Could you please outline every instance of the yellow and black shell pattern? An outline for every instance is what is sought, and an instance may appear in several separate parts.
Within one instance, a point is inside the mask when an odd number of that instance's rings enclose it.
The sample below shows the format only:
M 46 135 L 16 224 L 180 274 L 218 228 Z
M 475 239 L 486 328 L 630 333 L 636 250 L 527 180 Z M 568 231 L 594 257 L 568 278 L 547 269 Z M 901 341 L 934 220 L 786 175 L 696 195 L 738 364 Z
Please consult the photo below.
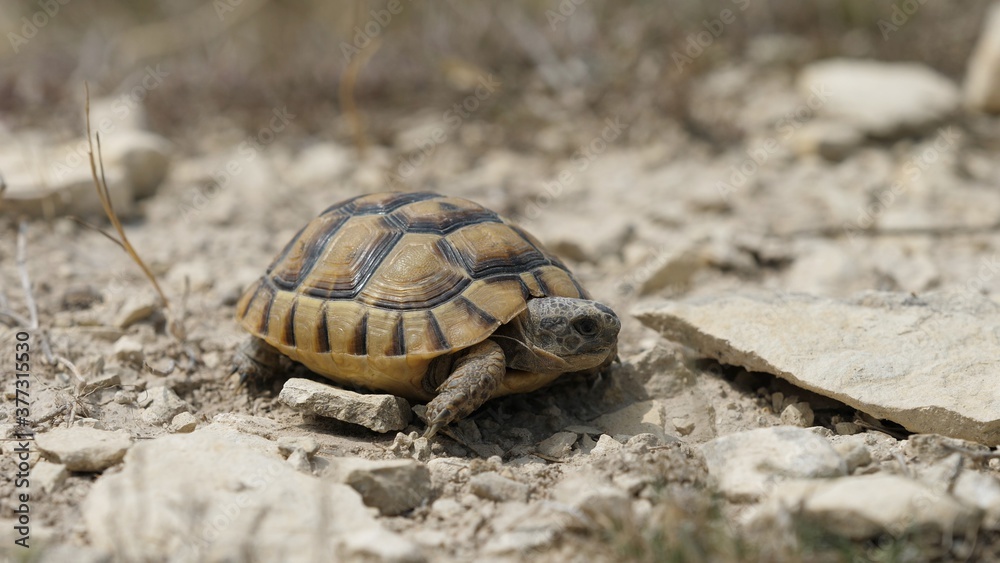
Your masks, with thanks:
M 546 251 L 536 238 L 494 212 L 468 200 L 429 193 L 380 193 L 361 196 L 331 206 L 309 223 L 286 245 L 260 279 L 247 289 L 237 305 L 237 318 L 248 332 L 317 373 L 345 385 L 358 385 L 415 400 L 429 400 L 432 396 L 422 383 L 429 363 L 438 356 L 453 353 L 485 340 L 499 327 L 525 310 L 528 299 L 552 296 L 590 298 L 563 263 Z M 553 378 L 520 374 L 501 389 L 501 394 L 532 391 L 548 383 Z

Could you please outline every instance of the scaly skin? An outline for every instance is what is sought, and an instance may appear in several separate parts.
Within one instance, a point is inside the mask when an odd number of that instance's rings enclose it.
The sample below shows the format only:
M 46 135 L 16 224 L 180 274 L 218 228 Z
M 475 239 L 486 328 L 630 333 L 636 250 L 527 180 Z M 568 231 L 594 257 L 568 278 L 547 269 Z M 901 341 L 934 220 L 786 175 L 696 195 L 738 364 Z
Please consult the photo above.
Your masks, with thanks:
M 457 361 L 453 371 L 438 389 L 438 395 L 427 404 L 426 416 L 428 427 L 424 436 L 430 438 L 442 427 L 467 416 L 477 409 L 493 396 L 506 372 L 506 361 L 501 347 L 493 340 L 486 340 L 468 349 L 466 354 Z

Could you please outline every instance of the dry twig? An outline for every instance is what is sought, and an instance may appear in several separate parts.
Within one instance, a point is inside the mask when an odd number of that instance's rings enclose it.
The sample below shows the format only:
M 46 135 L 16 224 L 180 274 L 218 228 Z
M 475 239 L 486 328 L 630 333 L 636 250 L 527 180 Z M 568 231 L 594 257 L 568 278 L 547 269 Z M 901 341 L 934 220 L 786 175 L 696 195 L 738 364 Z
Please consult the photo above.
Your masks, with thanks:
M 339 95 L 341 108 L 351 127 L 352 132 L 359 155 L 363 157 L 367 147 L 364 118 L 358 109 L 354 95 L 358 76 L 365 65 L 379 48 L 381 40 L 376 36 L 361 52 L 351 58 L 343 72 L 339 86 Z M 359 20 L 360 10 L 355 10 L 355 20 Z
M 97 145 L 97 158 L 95 159 L 94 143 L 90 120 L 90 107 L 89 86 L 85 84 L 86 99 L 85 103 L 86 127 L 89 147 L 88 154 L 93 178 L 104 212 L 119 235 L 118 242 L 142 270 L 144 274 L 154 287 L 165 307 L 169 308 L 169 301 L 152 272 L 138 254 L 126 236 L 124 229 L 112 205 L 109 189 L 107 185 L 101 152 L 100 134 L 96 133 Z M 98 163 L 100 163 L 100 178 L 98 178 Z

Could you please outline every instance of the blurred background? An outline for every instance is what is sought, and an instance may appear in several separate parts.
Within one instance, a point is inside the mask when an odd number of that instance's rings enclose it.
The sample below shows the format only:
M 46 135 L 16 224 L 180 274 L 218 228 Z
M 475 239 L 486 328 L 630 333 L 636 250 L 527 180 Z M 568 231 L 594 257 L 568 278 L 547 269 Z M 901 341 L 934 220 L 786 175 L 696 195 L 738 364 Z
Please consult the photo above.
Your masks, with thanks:
M 988 3 L 974 0 L 960 5 L 917 1 L 823 0 L 809 3 L 775 0 L 738 0 L 611 3 L 598 0 L 505 3 L 467 2 L 424 3 L 401 0 L 391 14 L 385 2 L 291 2 L 258 0 L 97 2 L 52 1 L 6 3 L 0 13 L 0 26 L 8 39 L 0 44 L 0 109 L 7 135 L 22 128 L 39 126 L 80 133 L 82 83 L 89 80 L 95 93 L 110 96 L 127 92 L 139 82 L 149 64 L 164 69 L 170 77 L 144 98 L 151 128 L 187 145 L 221 119 L 256 128 L 255 113 L 280 104 L 295 108 L 303 117 L 292 126 L 296 133 L 350 139 L 352 133 L 338 92 L 354 52 L 362 56 L 353 90 L 366 119 L 365 135 L 374 143 L 390 142 L 402 121 L 425 109 L 449 107 L 485 73 L 502 82 L 502 93 L 471 118 L 492 125 L 481 141 L 517 150 L 555 149 L 537 140 L 540 132 L 579 115 L 624 114 L 636 122 L 628 139 L 639 144 L 662 136 L 661 119 L 676 122 L 697 139 L 719 148 L 738 141 L 746 132 L 726 117 L 738 108 L 699 112 L 691 81 L 715 69 L 736 64 L 778 65 L 793 70 L 815 59 L 833 56 L 869 57 L 887 61 L 919 61 L 953 79 L 961 80 Z M 734 15 L 691 62 L 679 69 L 673 54 L 686 55 L 689 36 L 710 29 L 724 9 Z M 774 79 L 767 73 L 744 85 L 744 96 Z
M 5 0 L 0 6 L 0 263 L 0 338 L 34 318 L 46 350 L 33 413 L 53 412 L 52 427 L 87 405 L 95 419 L 144 439 L 165 433 L 165 420 L 147 419 L 132 390 L 167 388 L 203 422 L 223 412 L 274 417 L 297 429 L 300 419 L 275 398 L 238 393 L 228 378 L 230 361 L 245 335 L 233 321 L 235 302 L 304 223 L 343 198 L 384 190 L 429 190 L 470 198 L 519 221 L 562 258 L 592 294 L 621 314 L 620 369 L 597 385 L 575 385 L 497 403 L 478 419 L 488 455 L 521 456 L 555 431 L 662 399 L 660 429 L 696 445 L 730 432 L 775 424 L 801 390 L 744 389 L 675 362 L 681 353 L 629 314 L 640 300 L 724 296 L 760 289 L 842 299 L 870 289 L 919 294 L 940 289 L 996 296 L 1000 290 L 1000 9 L 985 1 L 931 2 L 924 0 L 482 1 L 92 0 Z M 85 84 L 89 85 L 91 130 L 99 135 L 109 192 L 130 238 L 172 302 L 167 308 L 129 257 L 92 226 L 110 231 L 88 165 Z M 99 526 L 80 527 L 79 506 L 95 479 L 88 473 L 39 503 L 58 543 L 100 543 Z M 399 516 L 392 525 L 429 545 L 480 554 L 488 519 L 456 507 L 446 531 L 431 533 L 434 521 Z M 335 451 L 375 459 L 386 456 L 393 436 L 322 431 Z M 623 476 L 640 465 L 703 488 L 704 480 L 679 476 L 688 462 L 639 463 L 625 456 L 608 473 Z M 978 538 L 959 560 L 996 560 L 996 529 Z M 115 370 L 122 375 L 103 393 L 80 395 L 81 381 Z M 534 499 L 549 499 L 548 467 L 530 476 Z M 679 512 L 655 533 L 684 529 L 692 519 Z M 590 547 L 579 552 L 554 552 L 553 561 L 590 560 Z M 617 562 L 642 543 L 634 538 L 606 558 Z M 139 518 L 134 536 L 168 534 Z M 848 342 L 850 327 L 833 326 L 828 339 Z M 900 472 L 899 453 L 877 460 Z M 125 527 L 108 542 L 132 540 Z M 596 554 L 608 536 L 591 535 Z M 927 357 L 951 357 L 943 344 Z M 666 560 L 650 547 L 644 561 Z M 756 327 L 757 318 L 725 320 Z M 176 544 L 191 542 L 186 528 Z

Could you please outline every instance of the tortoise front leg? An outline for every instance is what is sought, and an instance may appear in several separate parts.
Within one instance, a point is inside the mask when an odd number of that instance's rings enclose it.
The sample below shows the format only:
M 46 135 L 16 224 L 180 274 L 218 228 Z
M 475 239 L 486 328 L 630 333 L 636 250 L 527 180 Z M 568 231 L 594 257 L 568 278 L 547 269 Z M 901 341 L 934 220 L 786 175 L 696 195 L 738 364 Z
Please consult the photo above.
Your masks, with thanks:
M 486 340 L 468 349 L 465 354 L 456 362 L 454 370 L 438 388 L 438 395 L 428 403 L 426 413 L 428 428 L 423 436 L 430 438 L 441 428 L 472 413 L 493 396 L 506 372 L 506 362 L 504 354 L 500 346 L 492 340 Z

